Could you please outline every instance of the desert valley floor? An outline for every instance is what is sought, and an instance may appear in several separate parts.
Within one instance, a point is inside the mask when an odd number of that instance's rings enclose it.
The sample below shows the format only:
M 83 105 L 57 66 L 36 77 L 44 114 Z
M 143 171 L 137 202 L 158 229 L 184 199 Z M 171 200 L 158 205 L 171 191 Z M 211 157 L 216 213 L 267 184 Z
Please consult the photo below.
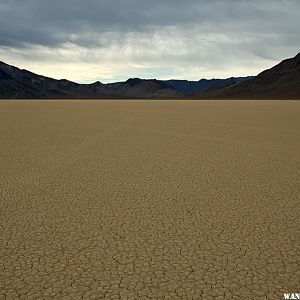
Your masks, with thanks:
M 285 292 L 299 292 L 300 262 L 299 186 L 300 170 L 300 101 L 87 101 L 0 101 L 0 299 L 232 299 L 282 299 Z

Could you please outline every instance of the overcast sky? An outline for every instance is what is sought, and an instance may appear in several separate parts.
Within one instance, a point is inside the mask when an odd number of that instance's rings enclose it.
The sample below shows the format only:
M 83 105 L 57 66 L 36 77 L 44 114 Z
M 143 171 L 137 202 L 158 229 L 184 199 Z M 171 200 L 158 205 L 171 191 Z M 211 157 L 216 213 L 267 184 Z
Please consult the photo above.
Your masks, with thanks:
M 232 76 L 254 75 L 286 58 L 294 56 L 300 51 L 300 0 L 0 0 L 0 60 L 38 73 L 56 78 L 65 78 L 79 82 L 93 82 L 97 80 L 108 82 L 123 80 L 133 77 L 167 79 L 171 78 L 197 80 L 204 78 L 224 78 Z

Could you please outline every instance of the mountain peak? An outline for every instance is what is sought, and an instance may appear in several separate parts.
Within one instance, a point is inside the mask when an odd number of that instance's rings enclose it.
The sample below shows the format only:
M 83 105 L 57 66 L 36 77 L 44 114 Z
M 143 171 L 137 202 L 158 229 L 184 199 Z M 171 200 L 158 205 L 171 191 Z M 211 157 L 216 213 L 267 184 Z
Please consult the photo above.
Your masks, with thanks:
M 91 86 L 96 87 L 103 86 L 103 83 L 99 82 L 101 81 L 97 81 L 93 83 L 92 82 Z
M 144 79 L 136 78 L 130 78 L 124 83 L 127 84 L 130 86 L 133 86 L 142 82 L 143 80 Z

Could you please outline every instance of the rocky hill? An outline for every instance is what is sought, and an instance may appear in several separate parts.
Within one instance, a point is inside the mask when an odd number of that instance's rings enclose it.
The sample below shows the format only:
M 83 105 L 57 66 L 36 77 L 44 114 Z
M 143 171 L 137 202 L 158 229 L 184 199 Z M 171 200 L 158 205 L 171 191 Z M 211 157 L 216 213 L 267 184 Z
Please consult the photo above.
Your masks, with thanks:
M 222 88 L 216 89 L 212 89 L 202 93 L 198 93 L 193 97 L 201 99 L 300 99 L 300 52 L 295 57 L 284 60 L 275 66 L 262 72 L 252 79 Z

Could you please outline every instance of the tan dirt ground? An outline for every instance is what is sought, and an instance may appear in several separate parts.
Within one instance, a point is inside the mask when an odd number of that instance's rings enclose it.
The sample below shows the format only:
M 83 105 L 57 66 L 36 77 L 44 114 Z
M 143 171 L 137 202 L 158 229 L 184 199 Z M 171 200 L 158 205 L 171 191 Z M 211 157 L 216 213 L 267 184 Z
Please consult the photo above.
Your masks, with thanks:
M 283 292 L 299 292 L 300 227 L 299 223 L 300 101 L 107 101 L 0 101 L 0 108 L 0 299 L 240 299 L 283 299 Z

